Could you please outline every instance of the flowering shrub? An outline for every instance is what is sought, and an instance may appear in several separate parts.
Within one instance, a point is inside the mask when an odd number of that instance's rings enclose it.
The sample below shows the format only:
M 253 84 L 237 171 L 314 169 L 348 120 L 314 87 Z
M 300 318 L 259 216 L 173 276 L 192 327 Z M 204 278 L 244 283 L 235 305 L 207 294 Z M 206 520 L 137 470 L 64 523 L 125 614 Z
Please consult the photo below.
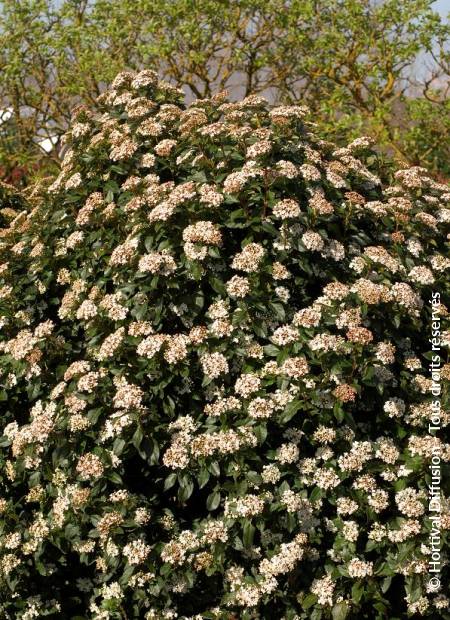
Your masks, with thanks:
M 80 107 L 66 139 L 67 150 L 59 177 L 50 186 L 28 189 L 25 203 L 8 208 L 1 236 L 0 294 L 2 330 L 0 349 L 2 425 L 1 546 L 1 592 L 4 618 L 31 618 L 54 614 L 59 618 L 314 619 L 429 617 L 450 618 L 446 595 L 427 586 L 430 524 L 426 517 L 430 459 L 435 449 L 448 464 L 450 446 L 428 432 L 432 397 L 429 371 L 431 295 L 439 292 L 434 316 L 441 322 L 442 345 L 448 347 L 448 272 L 449 190 L 418 168 L 396 171 L 394 186 L 380 180 L 377 157 L 364 137 L 340 149 L 316 137 L 306 110 L 299 106 L 270 108 L 260 96 L 229 104 L 222 94 L 184 106 L 181 93 L 148 71 L 121 74 L 100 98 L 101 116 Z M 448 543 L 450 504 L 442 497 L 442 537 Z M 441 426 L 449 422 L 445 390 L 442 395 Z M 443 389 L 450 375 L 449 363 L 440 370 Z

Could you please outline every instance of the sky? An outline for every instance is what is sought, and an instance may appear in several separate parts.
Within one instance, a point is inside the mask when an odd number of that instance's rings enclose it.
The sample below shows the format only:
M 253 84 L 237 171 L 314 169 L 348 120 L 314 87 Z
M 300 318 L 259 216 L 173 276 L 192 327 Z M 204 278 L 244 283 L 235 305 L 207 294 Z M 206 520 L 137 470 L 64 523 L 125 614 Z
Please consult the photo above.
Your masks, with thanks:
M 450 11 L 450 0 L 436 0 L 435 4 L 434 5 L 435 10 L 439 12 L 442 16 L 446 16 Z

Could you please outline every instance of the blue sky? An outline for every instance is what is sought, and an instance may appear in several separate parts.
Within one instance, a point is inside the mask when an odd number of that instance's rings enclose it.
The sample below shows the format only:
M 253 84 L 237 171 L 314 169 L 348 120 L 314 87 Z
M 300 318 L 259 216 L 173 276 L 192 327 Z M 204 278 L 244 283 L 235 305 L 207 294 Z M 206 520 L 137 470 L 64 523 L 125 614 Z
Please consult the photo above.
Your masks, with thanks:
M 450 4 L 449 0 L 436 0 L 434 7 L 442 16 L 446 16 L 450 11 Z

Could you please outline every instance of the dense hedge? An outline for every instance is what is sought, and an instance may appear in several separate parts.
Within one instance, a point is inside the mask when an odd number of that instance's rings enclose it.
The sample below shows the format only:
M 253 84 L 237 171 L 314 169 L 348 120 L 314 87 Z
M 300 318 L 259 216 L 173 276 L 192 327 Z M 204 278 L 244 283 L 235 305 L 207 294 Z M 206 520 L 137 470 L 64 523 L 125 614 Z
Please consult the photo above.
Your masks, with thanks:
M 31 618 L 53 614 L 58 618 L 324 619 L 428 617 L 450 618 L 446 596 L 427 587 L 430 523 L 426 517 L 430 458 L 435 449 L 448 469 L 450 445 L 428 434 L 432 395 L 429 369 L 431 297 L 438 292 L 435 318 L 442 332 L 442 387 L 449 383 L 448 344 L 450 191 L 419 168 L 396 171 L 393 186 L 381 178 L 377 156 L 364 137 L 339 150 L 316 136 L 306 110 L 299 106 L 270 108 L 259 96 L 230 104 L 222 94 L 184 106 L 180 92 L 146 72 L 119 75 L 101 99 L 101 117 L 79 108 L 68 136 L 61 174 L 49 187 L 31 187 L 23 198 L 4 191 L 0 253 L 1 490 L 1 574 L 2 618 Z M 442 499 L 443 547 L 448 543 L 450 503 Z M 450 421 L 443 390 L 441 425 Z

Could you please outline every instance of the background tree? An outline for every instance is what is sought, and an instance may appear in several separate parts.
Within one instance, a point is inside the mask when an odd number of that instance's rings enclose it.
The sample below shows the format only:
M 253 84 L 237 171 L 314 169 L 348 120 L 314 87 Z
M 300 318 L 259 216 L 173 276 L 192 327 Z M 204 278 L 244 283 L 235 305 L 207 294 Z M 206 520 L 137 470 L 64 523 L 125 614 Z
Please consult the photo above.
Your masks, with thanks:
M 380 146 L 404 162 L 427 166 L 436 174 L 448 177 L 448 51 L 447 47 L 449 28 L 434 10 L 435 1 L 427 0 L 176 0 L 169 3 L 162 0 L 1 0 L 2 19 L 0 26 L 0 105 L 12 108 L 17 129 L 14 133 L 16 159 L 7 158 L 10 166 L 29 165 L 38 161 L 46 173 L 59 157 L 59 140 L 66 129 L 73 109 L 79 101 L 94 106 L 96 97 L 119 70 L 152 67 L 168 80 L 182 86 L 190 97 L 203 97 L 226 87 L 234 98 L 261 92 L 274 102 L 305 102 L 313 111 L 318 125 L 340 143 L 364 132 L 372 135 Z M 11 150 L 11 134 L 1 128 L 0 159 Z M 51 149 L 50 138 L 57 144 Z

